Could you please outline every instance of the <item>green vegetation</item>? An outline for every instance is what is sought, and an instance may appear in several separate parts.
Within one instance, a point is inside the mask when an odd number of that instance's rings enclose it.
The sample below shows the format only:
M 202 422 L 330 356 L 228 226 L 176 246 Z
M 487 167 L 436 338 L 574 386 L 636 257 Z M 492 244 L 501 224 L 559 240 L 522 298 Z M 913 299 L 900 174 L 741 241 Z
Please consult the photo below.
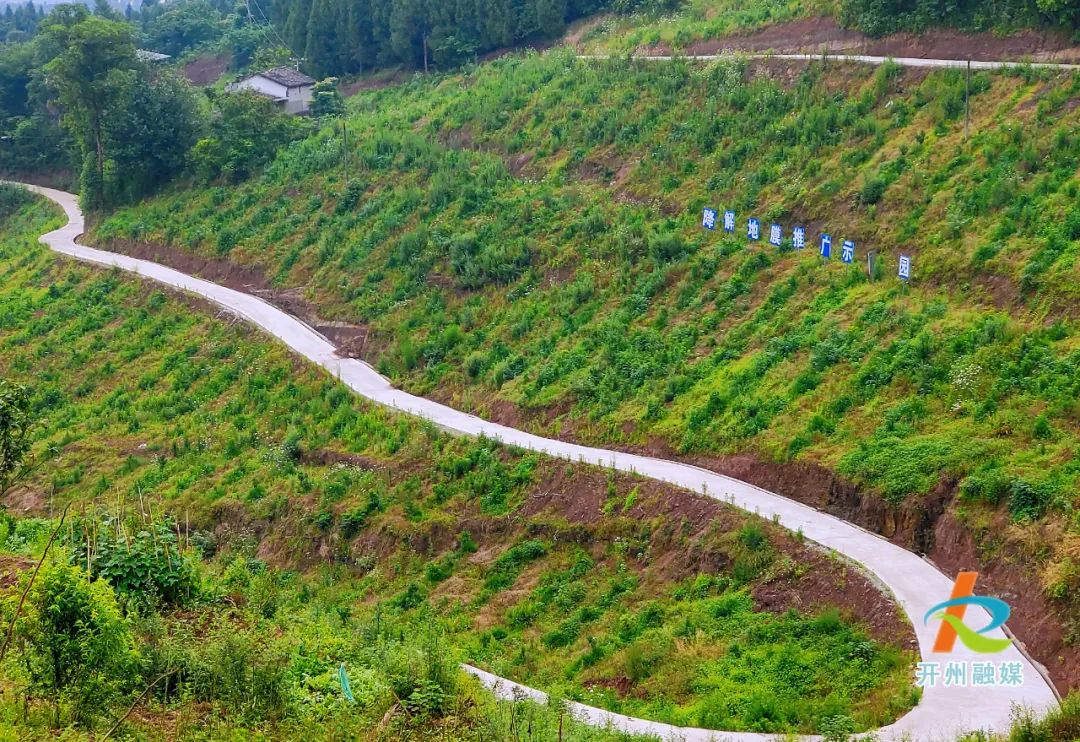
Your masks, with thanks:
M 677 6 L 678 11 L 658 16 L 651 14 L 634 14 L 622 17 L 606 16 L 589 25 L 577 41 L 589 52 L 630 53 L 643 47 L 655 47 L 662 44 L 676 50 L 684 50 L 696 41 L 721 38 L 741 32 L 812 16 L 836 15 L 838 0 L 700 0 L 687 0 Z
M 954 3 L 942 3 L 937 0 L 841 0 L 839 17 L 843 23 L 860 29 L 872 35 L 882 35 L 899 31 L 924 31 L 941 25 L 981 31 L 1047 26 L 1080 31 L 1080 7 L 1066 0 L 970 0 Z
M 644 47 L 665 47 L 676 50 L 688 50 L 694 42 L 730 38 L 741 33 L 808 18 L 828 17 L 844 28 L 855 29 L 874 37 L 899 32 L 925 33 L 949 27 L 971 32 L 993 32 L 1001 35 L 1027 28 L 1047 28 L 1075 34 L 1080 30 L 1080 8 L 1066 0 L 965 0 L 950 3 L 928 0 L 685 0 L 665 15 L 639 14 L 622 17 L 605 15 L 574 39 L 589 52 L 629 53 Z M 807 41 L 799 38 L 800 30 L 793 29 L 790 44 L 801 47 Z
M 1080 633 L 1080 329 L 1074 316 L 1080 223 L 1080 75 L 1024 69 L 996 74 L 737 59 L 713 64 L 578 61 L 569 50 L 515 56 L 342 99 L 322 82 L 314 120 L 285 119 L 253 95 L 198 95 L 173 75 L 138 62 L 135 31 L 100 4 L 95 14 L 69 5 L 41 20 L 31 43 L 0 51 L 0 94 L 17 136 L 5 140 L 2 167 L 55 163 L 68 148 L 51 117 L 57 103 L 79 154 L 84 203 L 96 211 L 92 238 L 120 249 L 140 241 L 254 268 L 278 291 L 301 292 L 325 318 L 363 325 L 366 358 L 403 387 L 552 436 L 704 459 L 736 454 L 775 472 L 836 472 L 827 493 L 918 550 L 930 550 L 942 516 L 982 564 L 1024 574 L 1022 606 L 1055 626 L 1035 649 L 1055 673 L 1071 663 Z M 28 517 L 0 517 L 0 566 L 21 575 L 2 600 L 15 642 L 2 659 L 0 717 L 18 736 L 71 725 L 73 736 L 101 732 L 133 702 L 171 717 L 196 736 L 430 738 L 492 738 L 563 727 L 562 709 L 495 703 L 457 669 L 464 660 L 565 697 L 675 724 L 835 737 L 887 723 L 915 703 L 907 654 L 846 599 L 847 581 L 863 579 L 774 525 L 648 481 L 554 461 L 482 440 L 469 442 L 358 402 L 340 385 L 242 328 L 219 322 L 136 280 L 58 262 L 33 241 L 56 217 L 23 193 L 0 189 L 0 496 Z M 502 44 L 542 38 L 595 7 L 542 0 L 498 8 L 320 1 L 271 7 L 272 21 L 326 73 L 393 65 L 446 68 Z M 827 9 L 874 32 L 929 23 L 984 24 L 983 6 L 932 7 L 788 2 L 734 6 L 719 0 L 658 21 L 667 3 L 613 3 L 617 16 L 580 30 L 583 43 L 617 49 L 694 40 Z M 700 229 L 703 206 L 834 233 L 878 254 L 874 271 Z M 220 16 L 177 5 L 141 21 L 179 51 L 206 46 L 221 31 Z M 1045 720 L 1018 718 L 1013 739 L 1058 739 L 1075 727 L 1075 702 Z M 1001 23 L 1074 23 L 1069 8 L 1016 2 Z M 31 569 L 58 524 L 43 517 L 74 506 L 36 579 Z M 143 713 L 121 722 L 125 732 L 156 739 L 163 724 Z M 914 255 L 915 281 L 894 279 L 899 253 Z M 794 599 L 810 574 L 820 576 L 806 602 Z M 570 725 L 569 738 L 611 737 Z
M 562 33 L 568 22 L 588 16 L 608 6 L 626 12 L 644 8 L 659 10 L 677 5 L 671 0 L 544 0 L 520 0 L 512 3 L 499 0 L 480 0 L 468 3 L 449 3 L 436 0 L 278 0 L 270 4 L 270 16 L 285 43 L 304 57 L 312 72 L 321 76 L 369 72 L 380 67 L 402 66 L 409 69 L 449 69 L 474 60 L 477 55 L 500 48 L 553 38 Z
M 354 180 L 341 181 L 339 138 L 330 127 L 285 149 L 263 174 L 233 190 L 182 191 L 114 215 L 97 229 L 94 237 L 162 243 L 260 268 L 280 286 L 303 286 L 327 316 L 368 325 L 370 359 L 400 384 L 488 415 L 498 402 L 514 404 L 534 430 L 605 444 L 643 445 L 657 438 L 686 453 L 755 452 L 765 460 L 808 460 L 837 471 L 897 506 L 958 482 L 957 514 L 976 533 L 988 533 L 1000 508 L 1017 526 L 985 544 L 986 560 L 1019 553 L 1032 564 L 1066 626 L 1077 626 L 1078 573 L 1070 566 L 1077 536 L 1077 328 L 1069 309 L 1075 303 L 1080 145 L 1070 100 L 1080 89 L 1080 76 L 1029 72 L 973 75 L 971 136 L 965 139 L 963 74 L 813 65 L 580 63 L 561 52 L 501 61 L 463 74 L 362 95 L 351 105 Z M 816 256 L 707 233 L 698 226 L 704 205 L 735 207 L 739 216 L 823 226 L 878 253 L 878 274 L 869 282 L 863 267 L 823 263 Z M 1024 535 L 1048 520 L 1064 526 L 1062 538 L 1036 551 Z M 898 252 L 915 253 L 915 284 L 894 280 Z
M 474 738 L 507 721 L 453 667 L 463 659 L 568 697 L 671 721 L 780 731 L 813 730 L 826 719 L 845 716 L 861 729 L 888 722 L 915 702 L 908 652 L 870 638 L 854 613 L 838 614 L 828 593 L 804 612 L 769 613 L 756 604 L 755 590 L 775 583 L 790 593 L 810 568 L 832 570 L 838 585 L 859 578 L 774 526 L 716 504 L 696 517 L 675 522 L 664 514 L 687 493 L 478 441 L 451 438 L 426 425 L 360 403 L 340 385 L 243 328 L 212 320 L 134 279 L 60 262 L 33 241 L 56 217 L 34 203 L 8 214 L 0 254 L 0 376 L 20 380 L 29 390 L 33 452 L 59 452 L 7 496 L 8 504 L 53 511 L 75 503 L 52 558 L 71 565 L 46 571 L 82 601 L 107 600 L 120 608 L 134 655 L 118 676 L 102 662 L 88 675 L 74 665 L 63 693 L 27 675 L 31 708 L 50 707 L 48 723 L 105 724 L 157 678 L 152 704 L 181 713 L 188 724 L 292 737 L 314 725 L 348 735 L 375 728 L 389 711 L 394 730 L 419 736 L 448 724 L 453 738 Z M 52 522 L 6 519 L 0 548 L 22 558 L 40 554 Z M 344 661 L 358 708 L 342 700 L 336 674 Z M 24 653 L 9 656 L 12 677 L 39 638 L 26 635 Z M 687 556 L 711 567 L 699 576 Z

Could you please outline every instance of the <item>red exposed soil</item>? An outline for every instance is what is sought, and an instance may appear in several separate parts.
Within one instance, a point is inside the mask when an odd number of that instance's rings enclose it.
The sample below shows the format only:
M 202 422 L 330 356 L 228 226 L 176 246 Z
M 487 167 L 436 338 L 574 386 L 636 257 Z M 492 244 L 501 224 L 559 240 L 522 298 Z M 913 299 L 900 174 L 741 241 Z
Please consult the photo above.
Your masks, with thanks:
M 328 562 L 350 564 L 350 553 L 391 559 L 403 549 L 430 560 L 455 548 L 459 532 L 468 531 L 480 548 L 469 563 L 489 564 L 512 542 L 528 536 L 579 545 L 600 562 L 608 558 L 609 545 L 617 540 L 627 545 L 627 566 L 639 573 L 643 585 L 664 593 L 673 584 L 695 575 L 729 571 L 731 535 L 754 518 L 715 500 L 652 480 L 544 459 L 522 507 L 507 517 L 484 516 L 471 507 L 436 521 L 411 522 L 392 510 L 382 515 L 349 543 L 337 532 L 323 535 L 308 525 L 302 515 L 315 510 L 315 500 L 290 502 L 290 512 L 278 513 L 274 520 L 252 520 L 247 508 L 238 503 L 219 502 L 206 525 L 213 528 L 219 542 L 228 543 L 237 538 L 254 538 L 259 544 L 258 556 L 277 566 L 301 569 Z M 756 608 L 780 614 L 792 608 L 810 614 L 833 606 L 865 628 L 872 638 L 908 649 L 916 647 L 913 632 L 896 605 L 861 572 L 776 526 L 761 522 L 779 564 L 793 565 L 770 573 L 751 590 Z M 539 574 L 527 569 L 509 590 L 503 591 L 485 606 L 479 620 L 497 624 L 506 609 L 530 592 Z M 444 598 L 468 599 L 471 588 L 458 582 L 435 591 Z M 396 481 L 420 471 L 415 462 L 384 471 Z M 319 451 L 310 455 L 311 461 L 339 462 L 340 454 Z M 622 510 L 631 491 L 637 490 L 630 510 Z M 609 501 L 609 486 L 615 489 L 614 508 Z M 380 466 L 364 459 L 364 467 Z
M 27 557 L 23 557 L 10 555 L 0 555 L 0 590 L 6 589 L 11 587 L 18 583 L 20 574 L 34 568 L 35 562 Z
M 303 452 L 300 457 L 301 463 L 308 465 L 324 466 L 345 465 L 369 471 L 383 470 L 385 466 L 381 463 L 366 457 L 355 454 L 348 454 L 327 450 Z
M 338 87 L 339 91 L 343 97 L 351 97 L 361 92 L 381 89 L 406 82 L 413 74 L 399 70 L 389 73 L 381 73 L 377 75 L 363 78 L 349 82 L 340 83 Z
M 793 53 L 843 52 L 878 56 L 965 59 L 984 61 L 1047 61 L 1070 62 L 1080 61 L 1080 46 L 1075 45 L 1065 33 L 1040 31 L 1025 31 L 1005 37 L 984 33 L 973 34 L 939 29 L 917 35 L 904 33 L 878 38 L 871 38 L 857 31 L 839 28 L 834 18 L 814 17 L 770 26 L 750 33 L 694 42 L 684 52 L 689 55 L 711 55 L 726 51 Z M 664 46 L 649 48 L 648 53 L 662 53 L 672 51 Z
M 533 523 L 544 514 L 554 514 L 581 528 L 569 535 L 584 546 L 602 547 L 602 537 L 618 518 L 647 528 L 647 534 L 641 539 L 650 574 L 645 579 L 657 582 L 675 582 L 700 573 L 713 573 L 731 568 L 730 558 L 716 538 L 739 530 L 750 517 L 712 498 L 688 492 L 654 480 L 619 475 L 614 478 L 620 499 L 633 488 L 638 492 L 631 510 L 622 512 L 620 506 L 603 512 L 608 499 L 607 475 L 593 468 L 570 468 L 553 463 L 543 467 L 540 479 L 519 514 Z M 808 614 L 835 605 L 866 626 L 874 638 L 908 648 L 915 648 L 913 632 L 896 607 L 865 575 L 813 546 L 803 543 L 781 527 L 768 527 L 773 546 L 802 568 L 798 576 L 792 573 L 779 574 L 753 588 L 756 608 L 780 614 L 792 608 Z
M 231 55 L 226 53 L 213 56 L 201 57 L 185 64 L 181 69 L 181 74 L 190 82 L 195 85 L 204 86 L 211 85 L 223 76 L 229 69 L 232 59 Z
M 613 690 L 619 697 L 627 697 L 634 689 L 634 682 L 629 678 L 625 676 L 621 676 L 617 678 L 595 680 L 585 683 L 585 687 L 590 690 L 596 688 L 607 688 Z

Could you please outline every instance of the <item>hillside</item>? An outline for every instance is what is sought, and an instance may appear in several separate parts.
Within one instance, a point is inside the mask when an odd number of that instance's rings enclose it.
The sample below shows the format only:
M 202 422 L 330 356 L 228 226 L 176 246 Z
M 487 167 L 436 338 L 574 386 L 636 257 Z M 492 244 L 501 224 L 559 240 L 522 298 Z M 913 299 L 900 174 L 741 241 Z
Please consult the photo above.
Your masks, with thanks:
M 91 234 L 100 244 L 206 270 L 219 278 L 264 288 L 286 305 L 352 326 L 353 349 L 412 391 L 545 434 L 686 458 L 819 505 L 929 555 L 945 568 L 980 567 L 987 588 L 1011 598 L 1014 628 L 1065 691 L 1079 683 L 1076 503 L 1077 397 L 1076 253 L 1080 231 L 1077 184 L 1079 76 L 1031 70 L 973 74 L 967 127 L 964 75 L 958 72 L 737 60 L 707 64 L 578 62 L 564 51 L 501 60 L 458 75 L 428 78 L 350 99 L 350 180 L 343 180 L 340 134 L 329 128 L 284 150 L 264 174 L 235 188 L 179 189 L 105 219 Z M 853 266 L 700 228 L 705 205 L 752 216 L 856 241 L 860 258 Z M 914 281 L 896 279 L 899 254 L 913 256 Z M 865 249 L 879 255 L 873 281 L 864 274 Z
M 717 0 L 688 0 L 677 13 L 651 17 L 607 14 L 584 23 L 568 40 L 589 53 L 630 53 L 649 54 L 678 52 L 689 55 L 712 54 L 721 49 L 751 52 L 856 53 L 896 57 L 922 57 L 952 59 L 1076 62 L 1080 57 L 1076 10 L 1061 4 L 1059 16 L 1047 4 L 1048 12 L 1041 13 L 1027 0 L 988 2 L 977 0 L 949 4 L 916 0 L 885 1 L 867 0 L 790 0 L 785 2 Z
M 865 729 L 890 721 L 918 699 L 910 684 L 911 634 L 894 606 L 861 574 L 779 527 L 706 498 L 635 477 L 552 460 L 480 441 L 449 438 L 431 427 L 360 403 L 338 384 L 210 308 L 122 276 L 66 263 L 33 242 L 55 216 L 29 197 L 3 189 L 4 228 L 0 254 L 0 377 L 31 385 L 37 455 L 56 450 L 33 476 L 6 496 L 0 564 L 21 567 L 42 549 L 52 522 L 35 519 L 73 503 L 75 526 L 63 544 L 77 563 L 90 552 L 132 613 L 139 670 L 115 695 L 130 699 L 158 674 L 173 669 L 177 678 L 156 691 L 148 715 L 131 722 L 135 734 L 168 737 L 164 717 L 178 714 L 179 731 L 220 723 L 222 732 L 296 738 L 314 723 L 327 734 L 372 732 L 423 738 L 439 729 L 457 739 L 501 737 L 502 713 L 452 667 L 462 660 L 590 704 L 680 724 L 768 731 L 810 731 L 837 717 Z M 251 683 L 270 689 L 258 703 L 229 688 L 243 668 L 209 670 L 224 653 L 252 658 Z M 126 547 L 110 531 L 173 539 L 174 559 L 184 554 L 184 570 L 153 562 L 170 557 L 136 536 Z M 359 708 L 342 702 L 335 673 L 346 662 Z M 395 718 L 389 687 L 409 713 Z M 548 725 L 553 712 L 527 711 Z

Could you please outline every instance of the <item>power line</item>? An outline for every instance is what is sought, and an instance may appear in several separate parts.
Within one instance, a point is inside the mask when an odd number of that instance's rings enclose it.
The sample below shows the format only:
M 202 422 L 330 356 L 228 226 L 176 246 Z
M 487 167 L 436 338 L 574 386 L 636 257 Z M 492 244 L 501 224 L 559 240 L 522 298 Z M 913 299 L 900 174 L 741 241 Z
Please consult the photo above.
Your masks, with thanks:
M 293 56 L 298 62 L 302 56 L 296 52 L 284 39 L 273 24 L 257 0 L 248 0 L 249 3 L 254 5 L 259 14 L 265 23 L 265 26 L 269 28 L 277 38 L 281 45 L 285 47 Z M 267 34 L 267 40 L 271 40 Z M 250 12 L 250 4 L 249 6 L 249 14 Z

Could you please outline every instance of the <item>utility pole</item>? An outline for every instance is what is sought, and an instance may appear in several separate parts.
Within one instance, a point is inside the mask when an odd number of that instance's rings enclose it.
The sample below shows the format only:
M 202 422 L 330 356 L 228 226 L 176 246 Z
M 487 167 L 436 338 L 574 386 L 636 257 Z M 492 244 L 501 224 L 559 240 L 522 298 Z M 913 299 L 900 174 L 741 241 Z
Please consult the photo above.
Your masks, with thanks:
M 965 140 L 969 137 L 970 127 L 970 91 L 971 69 L 971 61 L 969 57 L 966 66 L 965 99 Z
M 344 183 L 347 188 L 349 180 L 348 167 L 348 155 L 347 132 L 347 123 L 343 114 L 342 119 L 343 152 L 343 173 Z

